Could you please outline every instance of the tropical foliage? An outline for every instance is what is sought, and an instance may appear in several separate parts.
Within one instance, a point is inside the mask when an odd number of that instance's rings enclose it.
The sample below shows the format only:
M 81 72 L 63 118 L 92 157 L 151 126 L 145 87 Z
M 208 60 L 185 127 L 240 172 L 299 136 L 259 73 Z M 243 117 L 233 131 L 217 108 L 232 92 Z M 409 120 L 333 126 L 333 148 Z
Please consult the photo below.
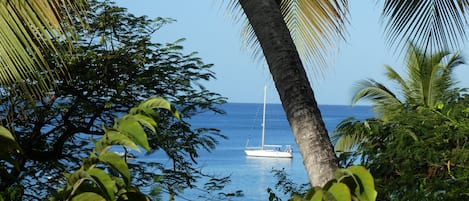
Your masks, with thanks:
M 212 176 L 202 172 L 195 164 L 201 150 L 213 151 L 219 139 L 225 139 L 217 129 L 209 128 L 193 128 L 186 120 L 201 112 L 208 111 L 224 113 L 215 107 L 225 102 L 225 98 L 204 88 L 203 83 L 215 78 L 210 64 L 206 64 L 193 53 L 187 54 L 182 53 L 182 40 L 165 44 L 153 42 L 151 35 L 171 20 L 167 19 L 150 20 L 145 17 L 137 17 L 107 1 L 101 2 L 89 1 L 92 11 L 87 14 L 86 29 L 79 23 L 74 23 L 78 37 L 75 46 L 76 54 L 62 53 L 68 55 L 65 61 L 69 69 L 67 77 L 55 80 L 48 97 L 35 100 L 15 95 L 18 89 L 15 85 L 2 88 L 1 113 L 2 124 L 11 131 L 22 151 L 14 155 L 14 160 L 1 161 L 5 170 L 0 173 L 1 191 L 15 189 L 27 200 L 41 200 L 61 184 L 60 172 L 70 172 L 81 165 L 80 158 L 87 157 L 92 148 L 91 141 L 104 135 L 107 128 L 111 128 L 116 117 L 127 112 L 137 103 L 152 97 L 163 97 L 173 103 L 183 117 L 180 121 L 165 117 L 172 115 L 162 110 L 156 131 L 147 134 L 150 150 L 147 154 L 157 153 L 159 157 L 169 158 L 168 162 L 142 162 L 138 160 L 128 161 L 129 168 L 135 172 L 134 178 L 137 186 L 153 186 L 157 192 L 177 195 L 187 188 L 194 187 L 198 178 Z M 52 70 L 63 68 L 62 64 L 49 59 Z M 44 50 L 47 59 L 55 56 L 54 50 Z M 218 178 L 214 185 L 229 181 L 228 177 Z M 68 44 L 56 43 L 57 48 Z
M 466 166 L 469 154 L 467 135 L 468 129 L 468 95 L 462 95 L 456 101 L 442 105 L 438 109 L 420 108 L 408 111 L 403 111 L 399 116 L 395 116 L 391 121 L 385 122 L 378 119 L 372 121 L 368 120 L 364 122 L 357 121 L 349 123 L 357 127 L 365 123 L 369 124 L 365 134 L 366 138 L 360 143 L 356 151 L 349 153 L 353 158 L 345 157 L 344 158 L 363 165 L 375 176 L 378 193 L 378 200 L 468 200 L 467 183 L 469 170 Z
M 400 75 L 396 70 L 389 66 L 385 66 L 387 78 L 398 87 L 395 92 L 381 83 L 372 79 L 365 80 L 358 82 L 355 94 L 351 103 L 355 104 L 362 100 L 369 100 L 373 105 L 374 110 L 380 120 L 387 122 L 392 121 L 395 116 L 400 116 L 403 112 L 423 108 L 436 109 L 449 102 L 455 101 L 458 97 L 460 89 L 456 88 L 453 73 L 454 69 L 464 63 L 462 57 L 458 54 L 453 54 L 443 51 L 432 54 L 426 53 L 422 50 L 410 44 L 408 50 L 406 64 L 407 78 Z M 354 125 L 349 124 L 355 120 L 350 119 L 343 122 L 338 126 L 339 132 L 345 135 L 337 135 L 338 141 L 336 145 L 336 149 L 341 150 L 347 150 L 356 143 L 363 139 L 363 134 L 372 128 L 368 124 Z M 355 128 L 357 132 L 351 131 Z
M 426 1 L 414 0 L 385 0 L 383 4 L 382 16 L 385 23 L 385 35 L 389 45 L 395 47 L 397 51 L 403 51 L 405 54 L 405 47 L 409 41 L 413 42 L 418 48 L 430 53 L 445 51 L 457 51 L 463 47 L 467 39 L 467 35 L 469 15 L 467 13 L 469 6 L 469 1 L 465 0 Z
M 336 131 L 340 137 L 336 149 L 344 151 L 341 158 L 344 165 L 359 163 L 369 169 L 376 179 L 376 187 L 379 193 L 378 200 L 464 200 L 468 199 L 467 184 L 469 170 L 466 166 L 469 155 L 469 149 L 467 149 L 468 115 L 469 110 L 467 106 L 469 100 L 465 89 L 456 88 L 452 72 L 455 67 L 463 63 L 462 58 L 457 54 L 449 54 L 445 52 L 431 54 L 426 53 L 410 45 L 407 63 L 408 78 L 404 79 L 391 68 L 386 67 L 388 78 L 395 82 L 399 88 L 399 93 L 395 93 L 380 83 L 373 80 L 362 82 L 354 98 L 355 101 L 366 99 L 370 100 L 377 112 L 376 117 L 362 121 L 351 118 L 344 121 L 338 126 Z
M 87 9 L 86 1 L 82 0 L 67 1 L 63 0 L 34 0 L 28 1 L 16 0 L 0 1 L 0 22 L 2 25 L 0 29 L 0 45 L 3 49 L 0 52 L 0 85 L 7 86 L 14 84 L 19 88 L 22 96 L 29 96 L 36 98 L 44 96 L 51 84 L 56 79 L 65 75 L 65 69 L 58 69 L 52 71 L 48 61 L 43 53 L 44 48 L 49 48 L 54 51 L 57 55 L 53 58 L 53 62 L 65 64 L 63 55 L 58 52 L 63 51 L 73 51 L 72 42 L 75 36 L 73 26 L 70 26 L 75 19 L 82 17 L 81 13 Z M 69 45 L 60 47 L 60 48 L 53 44 L 58 41 L 69 41 Z M 36 80 L 33 85 L 30 80 Z
M 321 185 L 331 179 L 336 168 L 336 159 L 310 84 L 302 62 L 314 69 L 321 68 L 330 50 L 335 50 L 334 42 L 341 40 L 346 33 L 343 26 L 347 24 L 348 4 L 347 0 L 331 1 L 284 1 L 280 0 L 260 1 L 250 1 L 240 0 L 231 4 L 243 11 L 252 27 L 246 34 L 249 41 L 258 41 L 261 47 L 287 116 L 289 122 L 303 158 L 312 185 Z M 414 42 L 418 48 L 423 48 L 425 52 L 433 53 L 452 48 L 459 48 L 466 36 L 467 24 L 467 17 L 466 12 L 469 5 L 469 1 L 423 1 L 396 0 L 384 2 L 383 11 L 383 17 L 388 39 L 394 45 L 398 51 L 403 47 L 402 43 Z M 298 53 L 304 46 L 307 54 Z M 298 42 L 297 38 L 304 38 L 304 43 Z M 309 65 L 308 61 L 313 61 L 314 65 Z M 299 55 L 303 55 L 303 61 L 301 60 Z
M 37 47 L 43 47 L 39 41 L 45 38 L 45 44 L 52 50 L 62 49 L 54 45 L 66 39 L 72 32 L 64 33 L 50 27 L 73 27 L 71 23 L 59 23 L 60 15 L 72 10 L 71 14 L 77 14 L 73 3 L 82 1 L 29 1 L 3 1 L 0 6 L 4 12 L 0 12 L 0 20 L 10 26 L 1 26 L 0 31 L 2 48 L 14 47 L 7 54 L 1 55 L 1 59 L 4 71 L 0 72 L 4 89 L 3 94 L 10 97 L 7 103 L 8 115 L 15 113 L 17 108 L 25 107 L 27 110 L 42 113 L 57 100 L 65 100 L 65 103 L 74 106 L 63 110 L 57 117 L 69 117 L 63 115 L 80 108 L 72 101 L 83 100 L 89 101 L 89 106 L 93 106 L 92 98 L 88 98 L 87 95 L 96 95 L 90 90 L 83 90 L 86 94 L 77 93 L 79 98 L 74 99 L 68 94 L 53 93 L 47 98 L 26 101 L 22 100 L 22 96 L 13 96 L 17 89 L 21 89 L 28 97 L 42 96 L 41 90 L 55 83 L 68 83 L 58 77 L 45 77 L 37 75 L 53 75 L 61 73 L 64 68 L 55 68 L 72 61 L 62 62 L 62 55 L 71 56 L 67 52 L 53 51 L 51 58 L 58 60 L 41 59 L 42 48 L 39 52 Z M 290 32 L 279 32 L 286 43 L 280 46 L 290 47 L 286 62 L 292 65 L 285 68 L 276 68 L 284 65 L 278 60 L 270 60 L 269 65 L 288 117 L 298 142 L 304 139 L 314 139 L 306 143 L 311 146 L 300 146 L 304 157 L 314 153 L 318 156 L 328 154 L 333 155 L 327 147 L 321 148 L 322 152 L 314 149 L 315 145 L 325 144 L 318 139 L 329 139 L 322 125 L 321 117 L 314 98 L 308 79 L 287 79 L 291 78 L 305 78 L 306 74 L 299 58 L 296 53 L 296 47 L 289 39 L 292 34 L 299 33 L 301 37 L 320 39 L 330 36 L 343 36 L 341 25 L 346 21 L 343 15 L 347 13 L 348 6 L 347 1 L 314 1 L 314 3 L 301 4 L 308 1 L 284 1 L 270 0 L 271 5 L 278 5 L 272 12 L 262 12 L 254 6 L 243 8 L 254 28 L 256 37 L 268 35 L 269 30 L 282 30 L 286 26 L 283 21 L 301 22 L 312 26 L 304 26 L 313 30 L 312 31 L 290 28 Z M 466 10 L 469 5 L 468 1 L 418 1 L 397 0 L 393 1 L 385 1 L 383 16 L 387 23 L 386 28 L 389 32 L 388 38 L 391 43 L 397 42 L 398 49 L 403 46 L 398 45 L 411 40 L 416 43 L 416 47 L 425 47 L 425 52 L 436 52 L 451 46 L 461 47 L 459 39 L 464 39 L 467 28 L 467 19 Z M 323 54 L 330 44 L 329 40 L 323 44 L 320 40 L 308 44 L 318 45 L 309 51 L 314 62 L 321 64 L 327 54 Z M 105 111 L 114 105 L 117 101 L 108 99 L 118 92 L 124 92 L 119 90 L 106 91 L 103 96 L 97 96 L 96 100 L 101 101 L 98 109 Z M 275 54 L 281 49 L 274 46 L 268 46 L 272 41 L 265 41 L 259 40 L 266 57 L 277 58 Z M 49 135 L 37 135 L 31 142 L 38 141 L 47 152 L 39 152 L 39 158 L 50 157 L 42 154 L 52 151 L 47 147 Z M 322 164 L 311 164 L 316 160 L 306 160 L 307 169 L 324 168 L 335 162 L 334 157 L 329 157 L 324 160 L 333 163 Z M 437 109 L 430 109 L 434 112 L 450 107 L 448 111 L 457 106 L 444 102 L 438 104 Z M 46 61 L 54 61 L 50 70 L 46 67 L 39 70 L 33 68 Z M 42 126 L 36 126 L 12 131 L 14 137 L 18 132 L 31 130 L 41 131 Z M 296 121 L 301 118 L 292 118 L 296 114 L 308 111 L 306 121 Z M 302 125 L 313 125 L 320 128 L 312 132 L 306 129 L 297 129 Z M 12 152 L 20 156 L 26 154 L 20 141 L 21 150 L 14 147 Z M 207 138 L 201 147 L 213 147 L 213 138 Z M 102 120 L 96 116 L 78 116 L 83 120 L 98 119 L 104 124 L 106 119 Z M 56 157 L 61 143 L 54 143 L 52 158 Z M 45 120 L 40 116 L 32 118 L 36 120 L 35 125 L 45 125 Z M 284 18 L 271 18 L 265 14 L 281 14 L 283 9 Z M 25 119 L 35 113 L 22 111 L 20 119 Z M 58 142 L 63 142 L 71 138 L 70 131 L 67 135 L 63 135 Z M 285 95 L 287 89 L 294 89 L 300 93 Z M 257 24 L 252 22 L 262 18 L 271 20 Z M 296 11 L 315 11 L 300 14 L 294 17 Z M 98 84 L 100 90 L 102 85 L 98 82 L 86 85 L 94 89 L 92 84 Z M 106 68 L 105 74 L 119 68 Z M 311 173 L 313 178 L 319 178 L 325 176 Z M 15 169 L 15 165 L 10 164 L 2 167 Z M 450 112 L 441 114 L 451 120 Z M 57 40 L 47 40 L 51 36 L 56 36 L 55 33 L 59 33 L 59 37 L 51 37 Z M 213 109 L 207 104 L 202 104 L 204 108 Z M 16 171 L 2 171 L 8 175 Z M 111 49 L 116 47 L 106 41 Z M 291 97 L 295 97 L 301 102 L 295 102 Z M 26 151 L 32 156 L 37 152 Z M 20 68 L 22 64 L 26 64 L 26 68 Z M 423 111 L 429 108 L 416 108 Z M 282 6 L 291 6 L 290 10 Z M 189 154 L 191 158 L 198 154 Z M 12 115 L 7 119 L 12 122 Z M 10 122 L 9 129 L 14 128 Z M 38 104 L 42 109 L 35 108 Z M 19 77 L 17 72 L 23 72 Z M 13 99 L 19 97 L 19 102 Z M 128 77 L 119 77 L 124 80 Z M 266 27 L 274 24 L 274 27 Z M 16 41 L 13 45 L 10 41 Z M 291 76 L 286 78 L 282 75 Z M 47 4 L 51 2 L 58 4 Z M 250 1 L 240 1 L 246 3 Z
M 348 23 L 349 8 L 347 1 L 302 1 L 295 0 L 291 1 L 279 0 L 277 2 L 286 25 L 290 31 L 291 36 L 302 59 L 306 66 L 314 66 L 310 70 L 320 75 L 324 69 L 331 65 L 334 58 L 334 52 L 339 48 L 335 48 L 346 38 L 346 27 Z M 262 57 L 262 50 L 254 31 L 246 18 L 242 18 L 244 21 L 244 29 L 242 33 L 242 40 L 246 47 L 250 48 L 255 56 Z M 229 10 L 238 10 L 238 1 L 231 1 L 229 5 Z
M 291 198 L 290 201 L 327 201 L 331 200 L 342 201 L 374 201 L 377 197 L 377 193 L 375 189 L 374 178 L 363 166 L 352 166 L 347 168 L 337 169 L 335 174 L 335 178 L 329 181 L 322 187 L 317 187 L 309 188 L 309 190 L 304 190 L 305 185 L 297 186 L 294 182 L 287 178 L 284 172 L 276 170 L 275 173 L 279 180 L 276 186 L 277 189 L 282 190 L 284 194 L 291 194 Z M 270 201 L 277 201 L 282 200 L 270 189 L 268 189 Z
M 131 173 L 126 161 L 126 157 L 111 151 L 113 146 L 122 146 L 140 152 L 140 147 L 150 152 L 150 148 L 145 129 L 147 129 L 154 133 L 161 118 L 157 111 L 163 109 L 171 112 L 174 117 L 180 119 L 179 114 L 166 100 L 159 98 L 151 98 L 141 103 L 136 107 L 131 109 L 130 112 L 117 120 L 112 128 L 105 128 L 105 133 L 101 138 L 94 142 L 94 148 L 89 157 L 83 159 L 83 164 L 80 169 L 72 173 L 65 174 L 67 184 L 65 188 L 59 190 L 57 194 L 49 200 L 76 200 L 74 201 L 105 200 L 109 201 L 122 200 L 147 201 L 151 200 L 148 196 L 141 192 L 137 187 L 132 185 Z

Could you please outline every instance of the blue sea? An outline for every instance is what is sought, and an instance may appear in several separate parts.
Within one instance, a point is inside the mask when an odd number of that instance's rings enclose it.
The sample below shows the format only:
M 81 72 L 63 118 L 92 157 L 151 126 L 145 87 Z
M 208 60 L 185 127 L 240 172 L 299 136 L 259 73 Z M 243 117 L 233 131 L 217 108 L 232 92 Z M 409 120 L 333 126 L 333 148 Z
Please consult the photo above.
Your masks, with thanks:
M 190 120 L 191 124 L 195 127 L 207 127 L 220 129 L 222 133 L 229 138 L 226 140 L 221 139 L 219 144 L 212 153 L 202 152 L 198 162 L 204 172 L 221 176 L 231 176 L 231 182 L 225 187 L 224 192 L 229 192 L 242 191 L 243 197 L 233 197 L 232 200 L 255 201 L 268 200 L 267 188 L 274 188 L 277 181 L 272 170 L 284 170 L 296 183 L 301 184 L 308 182 L 308 178 L 302 162 L 302 159 L 287 121 L 281 104 L 267 104 L 265 139 L 266 144 L 288 144 L 293 146 L 294 154 L 292 159 L 253 158 L 245 156 L 244 149 L 248 140 L 250 146 L 260 146 L 261 136 L 262 108 L 262 103 L 229 103 L 221 106 L 221 109 L 226 110 L 227 115 L 219 115 L 212 113 L 204 113 L 196 116 Z M 347 118 L 352 116 L 359 119 L 363 119 L 374 116 L 370 107 L 366 106 L 319 105 L 323 119 L 330 134 L 332 133 L 338 123 Z M 192 192 L 188 189 L 182 197 L 176 197 L 176 200 L 205 200 L 193 196 Z M 194 192 L 194 194 L 200 194 L 200 192 Z

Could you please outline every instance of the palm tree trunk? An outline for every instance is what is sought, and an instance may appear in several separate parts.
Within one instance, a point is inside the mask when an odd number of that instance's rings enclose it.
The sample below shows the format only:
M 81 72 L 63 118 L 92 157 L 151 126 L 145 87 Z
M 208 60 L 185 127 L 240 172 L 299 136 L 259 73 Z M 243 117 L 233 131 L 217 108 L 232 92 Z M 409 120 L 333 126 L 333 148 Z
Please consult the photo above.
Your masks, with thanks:
M 259 41 L 281 100 L 283 107 L 304 161 L 305 167 L 309 176 L 309 180 L 313 186 L 323 186 L 326 182 L 334 177 L 334 173 L 338 166 L 335 154 L 315 99 L 314 94 L 289 31 L 283 19 L 279 6 L 275 0 L 239 0 L 240 3 Z

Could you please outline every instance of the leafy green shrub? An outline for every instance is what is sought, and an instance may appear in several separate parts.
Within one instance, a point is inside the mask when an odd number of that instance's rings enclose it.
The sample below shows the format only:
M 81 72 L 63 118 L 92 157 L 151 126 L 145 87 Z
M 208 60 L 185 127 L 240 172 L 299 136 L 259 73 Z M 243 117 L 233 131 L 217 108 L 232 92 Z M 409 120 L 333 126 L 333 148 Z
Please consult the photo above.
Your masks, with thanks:
M 375 201 L 377 197 L 377 193 L 375 189 L 375 185 L 374 178 L 368 170 L 362 166 L 350 166 L 352 167 L 337 170 L 335 176 L 336 178 L 330 181 L 323 187 L 314 187 L 307 190 L 303 190 L 305 185 L 298 186 L 291 180 L 287 176 L 283 171 L 274 171 L 279 180 L 276 186 L 277 189 L 282 190 L 284 194 L 289 193 L 293 195 L 290 201 Z M 279 201 L 281 200 L 270 188 L 267 190 L 269 193 L 269 201 Z
M 50 200 L 94 201 L 105 200 L 126 200 L 145 201 L 150 199 L 136 187 L 132 185 L 130 171 L 125 158 L 110 150 L 112 146 L 123 146 L 140 152 L 139 146 L 148 151 L 151 149 L 148 143 L 148 138 L 145 129 L 156 132 L 157 123 L 160 119 L 156 109 L 164 109 L 170 111 L 174 117 L 179 119 L 179 115 L 166 100 L 159 98 L 153 98 L 143 102 L 138 106 L 132 109 L 128 114 L 117 120 L 112 128 L 105 128 L 105 134 L 98 140 L 94 142 L 94 148 L 89 157 L 83 159 L 83 164 L 79 170 L 69 174 L 64 174 L 67 180 L 67 184 L 65 188 L 59 190 L 56 196 Z
M 299 197 L 295 197 L 290 200 L 294 201 L 301 201 L 305 200 L 318 201 L 363 201 L 372 201 L 376 200 L 377 194 L 374 184 L 374 180 L 372 176 L 364 167 L 360 166 L 352 166 L 345 169 L 338 169 L 336 172 L 336 179 L 330 181 L 322 188 L 318 187 L 314 187 L 309 190 L 303 198 Z

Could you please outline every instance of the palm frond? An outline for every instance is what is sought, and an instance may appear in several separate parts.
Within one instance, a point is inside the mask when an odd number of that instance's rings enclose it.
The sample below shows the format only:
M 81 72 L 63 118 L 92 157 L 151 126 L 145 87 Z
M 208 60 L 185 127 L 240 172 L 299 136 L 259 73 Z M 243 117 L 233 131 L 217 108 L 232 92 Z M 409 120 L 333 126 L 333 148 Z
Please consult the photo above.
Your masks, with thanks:
M 467 9 L 469 8 L 469 1 L 465 0 L 386 0 L 384 4 L 382 15 L 385 25 L 386 38 L 389 45 L 394 45 L 398 49 L 403 48 L 408 41 L 412 41 L 420 48 L 433 52 L 444 50 L 460 49 L 463 42 L 467 39 L 468 21 Z
M 323 74 L 323 70 L 332 64 L 333 59 L 331 59 L 337 50 L 340 42 L 345 39 L 346 33 L 345 29 L 348 22 L 347 18 L 349 13 L 347 0 L 324 1 L 296 0 L 277 0 L 286 23 L 290 31 L 292 38 L 305 65 L 309 67 L 313 71 L 315 75 Z M 250 50 L 255 59 L 262 58 L 262 50 L 258 42 L 255 34 L 246 18 L 240 18 L 242 10 L 236 0 L 231 0 L 228 4 L 228 12 L 237 12 L 235 20 L 243 20 L 245 25 L 242 34 L 242 40 L 245 47 Z
M 390 66 L 388 65 L 383 66 L 385 67 L 386 73 L 385 73 L 388 79 L 395 82 L 400 86 L 403 93 L 410 90 L 406 80 Z
M 72 35 L 69 29 L 71 26 L 61 23 L 68 18 L 70 23 L 76 18 L 76 14 L 85 9 L 86 0 L 80 0 L 75 1 L 65 0 L 53 0 L 49 1 L 37 0 L 25 1 L 13 0 L 0 2 L 0 85 L 5 86 L 10 86 L 14 84 L 20 87 L 26 95 L 35 96 L 40 96 L 45 90 L 49 89 L 51 84 L 57 76 L 62 76 L 64 72 L 56 71 L 51 70 L 43 54 L 45 49 L 50 49 L 60 55 L 53 41 L 62 40 L 69 40 Z M 57 55 L 55 63 L 62 63 L 61 57 Z
M 284 19 L 291 33 L 293 39 L 303 61 L 306 65 L 312 67 L 316 75 L 322 73 L 322 70 L 329 66 L 334 54 L 333 50 L 338 50 L 338 44 L 347 37 L 345 29 L 348 22 L 347 18 L 349 13 L 347 1 L 342 0 L 328 1 L 294 0 L 283 0 L 280 5 Z
M 436 106 L 439 102 L 444 101 L 444 99 L 451 91 L 455 90 L 455 85 L 456 87 L 457 82 L 453 76 L 453 72 L 456 67 L 464 63 L 464 59 L 458 54 L 451 54 L 453 55 L 448 54 L 441 58 L 440 62 L 437 67 L 438 71 L 434 73 L 437 78 L 431 83 L 433 91 L 431 102 L 431 106 Z
M 380 104 L 386 103 L 387 104 L 395 104 L 399 105 L 402 104 L 395 94 L 382 84 L 372 79 L 368 79 L 368 80 L 359 81 L 356 85 L 355 95 L 352 100 L 352 104 L 356 104 L 357 103 L 361 100 L 369 100 L 375 103 Z
M 463 63 L 462 58 L 458 56 L 458 54 L 451 55 L 448 51 L 440 51 L 432 53 L 426 52 L 421 48 L 419 48 L 410 43 L 407 58 L 407 64 L 408 78 L 407 83 L 409 83 L 409 90 L 405 92 L 406 102 L 429 107 L 435 106 L 449 90 L 453 90 L 455 83 L 454 79 L 452 76 L 452 72 L 455 67 Z
M 367 136 L 369 136 L 371 129 L 369 123 L 366 121 L 360 121 L 352 117 L 350 117 L 345 119 L 339 123 L 334 131 L 334 135 L 331 138 L 335 145 L 335 150 L 341 152 L 346 152 L 350 151 L 358 146 L 362 142 L 366 140 Z
M 256 61 L 264 61 L 263 53 L 254 31 L 248 20 L 244 14 L 240 4 L 239 4 L 238 0 L 229 0 L 226 6 L 227 15 L 231 16 L 236 23 L 242 23 L 241 38 L 241 42 L 243 46 L 252 56 Z

